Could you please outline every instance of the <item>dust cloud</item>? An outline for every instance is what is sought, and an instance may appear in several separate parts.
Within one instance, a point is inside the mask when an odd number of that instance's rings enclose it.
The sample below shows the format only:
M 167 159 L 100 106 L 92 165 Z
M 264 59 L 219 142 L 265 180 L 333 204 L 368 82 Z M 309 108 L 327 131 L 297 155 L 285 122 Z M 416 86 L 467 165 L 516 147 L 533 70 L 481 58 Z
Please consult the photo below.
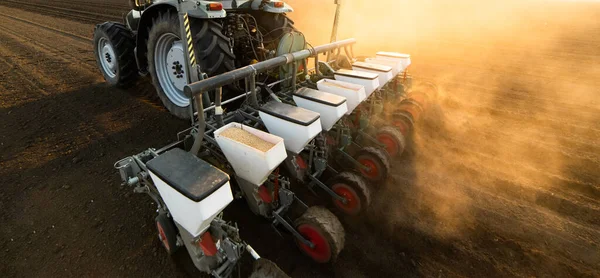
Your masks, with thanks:
M 375 204 L 392 230 L 409 226 L 437 238 L 464 238 L 478 233 L 482 229 L 497 229 L 506 236 L 528 240 L 529 236 L 523 231 L 536 223 L 558 234 L 575 222 L 596 221 L 587 212 L 598 212 L 600 147 L 599 59 L 600 39 L 592 36 L 600 30 L 598 9 L 587 9 L 595 3 L 570 1 L 400 1 L 392 0 L 376 1 L 344 0 L 338 39 L 353 37 L 358 40 L 355 51 L 359 55 L 372 55 L 377 51 L 394 51 L 412 54 L 411 71 L 416 80 L 429 79 L 438 84 L 440 90 L 436 100 L 413 136 L 413 150 L 394 171 L 396 180 L 385 189 L 387 196 L 396 196 L 403 204 Z M 333 1 L 313 0 L 288 0 L 296 12 L 289 14 L 313 46 L 329 42 L 335 7 Z M 523 230 L 505 227 L 523 225 Z

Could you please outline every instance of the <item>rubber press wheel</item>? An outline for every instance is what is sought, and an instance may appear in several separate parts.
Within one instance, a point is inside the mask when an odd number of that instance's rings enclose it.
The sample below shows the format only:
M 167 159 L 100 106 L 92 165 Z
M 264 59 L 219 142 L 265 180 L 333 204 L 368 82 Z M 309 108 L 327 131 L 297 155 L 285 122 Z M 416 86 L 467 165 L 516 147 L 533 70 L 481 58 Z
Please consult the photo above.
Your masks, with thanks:
M 360 176 L 351 172 L 343 172 L 333 177 L 328 183 L 327 183 L 336 194 L 345 198 L 347 202 L 343 202 L 333 197 L 332 200 L 337 209 L 346 214 L 352 216 L 360 215 L 367 210 L 371 202 L 371 192 L 367 185 L 366 181 Z
M 95 26 L 94 32 L 94 54 L 97 64 L 101 71 L 107 83 L 113 86 L 126 87 L 132 84 L 138 78 L 138 71 L 134 53 L 135 43 L 133 34 L 125 25 L 114 22 L 106 22 Z
M 403 153 L 406 146 L 406 140 L 404 135 L 397 129 L 393 127 L 389 126 L 385 126 L 382 128 L 377 130 L 375 137 L 379 143 L 383 144 L 385 149 L 391 157 L 399 157 Z
M 322 263 L 334 262 L 344 247 L 345 241 L 345 232 L 342 225 L 335 215 L 328 210 L 322 207 L 310 207 L 305 211 L 303 215 L 294 222 L 296 228 L 300 234 L 314 245 L 312 248 L 296 239 L 296 242 L 303 253 L 312 258 L 315 262 Z
M 384 150 L 373 147 L 365 147 L 356 155 L 355 159 L 361 164 L 368 169 L 359 169 L 359 171 L 363 177 L 370 181 L 375 183 L 379 183 L 384 182 L 387 178 L 391 169 L 390 160 L 388 154 Z
M 414 120 L 411 114 L 405 111 L 398 111 L 394 113 L 393 113 L 390 120 L 393 126 L 397 128 L 405 137 L 405 138 L 410 135 L 410 134 L 413 130 L 414 126 Z
M 401 111 L 409 113 L 414 121 L 416 122 L 419 120 L 420 116 L 423 111 L 423 107 L 416 101 L 411 99 L 403 99 L 398 106 L 396 111 Z
M 173 255 L 178 249 L 177 242 L 177 236 L 178 232 L 172 219 L 168 217 L 165 213 L 161 213 L 155 218 L 158 235 L 159 239 L 163 246 L 169 255 Z
M 177 14 L 170 12 L 162 12 L 154 19 L 147 43 L 147 57 L 149 64 L 149 71 L 155 88 L 160 99 L 171 114 L 183 119 L 189 119 L 190 115 L 189 107 L 190 101 L 183 91 L 188 79 L 189 74 L 197 74 L 187 72 L 186 61 L 190 58 L 184 53 L 188 43 L 180 38 L 179 21 Z M 190 27 L 192 32 L 195 57 L 201 71 L 209 76 L 217 75 L 234 69 L 234 61 L 235 57 L 230 48 L 229 38 L 222 34 L 222 25 L 216 21 L 205 19 L 190 19 Z
M 253 271 L 249 278 L 288 278 L 290 277 L 273 262 L 267 259 L 261 258 L 254 262 Z

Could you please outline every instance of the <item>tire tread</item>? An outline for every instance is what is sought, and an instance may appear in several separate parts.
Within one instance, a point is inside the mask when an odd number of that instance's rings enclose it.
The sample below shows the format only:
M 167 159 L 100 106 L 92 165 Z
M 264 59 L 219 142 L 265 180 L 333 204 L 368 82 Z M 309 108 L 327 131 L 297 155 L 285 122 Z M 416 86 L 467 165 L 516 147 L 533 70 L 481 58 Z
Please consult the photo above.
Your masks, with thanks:
M 331 258 L 330 262 L 335 262 L 339 254 L 344 247 L 345 241 L 345 231 L 339 219 L 332 213 L 324 207 L 316 206 L 307 208 L 303 215 L 294 221 L 295 226 L 297 227 L 303 224 L 307 224 L 315 226 L 322 230 L 330 245 L 331 249 Z
M 382 162 L 385 169 L 385 174 L 381 181 L 385 181 L 389 175 L 389 174 L 391 170 L 391 160 L 389 156 L 386 151 L 380 148 L 374 147 L 372 147 L 368 146 L 370 147 L 365 147 L 361 150 L 359 152 L 357 156 L 355 157 L 359 158 L 362 155 L 372 155 L 376 158 Z
M 327 184 L 330 186 L 332 186 L 338 183 L 342 183 L 347 185 L 354 189 L 360 195 L 361 201 L 361 205 L 363 206 L 363 210 L 359 214 L 367 210 L 371 203 L 372 193 L 366 182 L 363 177 L 355 173 L 351 172 L 341 172 L 330 179 Z
M 194 52 L 196 59 L 201 71 L 209 76 L 217 75 L 235 69 L 234 64 L 235 56 L 229 47 L 229 38 L 222 34 L 222 25 L 215 20 L 190 18 L 190 24 L 194 46 Z M 178 31 L 179 27 L 179 20 L 175 13 L 171 11 L 159 13 L 153 20 L 153 26 L 148 30 L 149 38 L 146 43 L 148 46 L 147 59 L 150 65 L 149 70 L 158 95 L 169 112 L 179 118 L 188 120 L 190 116 L 189 107 L 180 107 L 172 103 L 164 93 L 160 87 L 160 83 L 155 75 L 153 51 L 150 45 L 156 36 L 155 32 L 165 32 L 166 29 L 180 36 Z M 162 31 L 156 31 L 157 24 L 161 26 Z
M 114 85 L 118 87 L 125 88 L 133 84 L 138 77 L 138 71 L 134 53 L 135 45 L 135 35 L 125 25 L 115 22 L 104 22 L 104 23 L 96 25 L 94 29 L 94 43 L 96 43 L 96 37 L 99 35 L 105 34 L 107 38 L 113 46 L 117 56 L 119 68 L 118 71 L 118 79 Z M 95 53 L 96 59 L 99 59 L 98 53 Z M 94 45 L 94 52 L 97 52 L 96 45 Z M 101 68 L 100 61 L 97 61 L 99 67 Z
M 399 152 L 397 155 L 398 156 L 402 155 L 407 146 L 407 141 L 406 139 L 399 130 L 393 127 L 389 126 L 385 126 L 383 127 L 377 131 L 377 135 L 386 133 L 393 137 L 399 144 L 400 145 Z

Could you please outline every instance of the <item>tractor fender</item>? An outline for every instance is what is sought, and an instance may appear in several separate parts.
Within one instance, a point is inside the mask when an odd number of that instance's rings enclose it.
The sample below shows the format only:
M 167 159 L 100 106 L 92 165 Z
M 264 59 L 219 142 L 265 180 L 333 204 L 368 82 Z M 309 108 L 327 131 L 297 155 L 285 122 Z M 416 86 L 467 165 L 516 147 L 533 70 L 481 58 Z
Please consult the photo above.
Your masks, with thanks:
M 153 19 L 157 17 L 160 12 L 164 12 L 169 11 L 176 13 L 177 11 L 177 6 L 176 2 L 172 3 L 168 1 L 163 2 L 154 4 L 144 10 L 142 14 L 138 24 L 138 28 L 136 37 L 136 41 L 135 56 L 139 71 L 144 74 L 147 73 L 148 65 L 147 56 L 146 58 L 147 48 L 146 42 L 149 35 L 149 31 L 152 27 Z
M 179 4 L 177 0 L 170 0 L 168 1 L 163 1 L 154 4 L 145 9 L 144 10 L 139 21 L 137 30 L 135 54 L 137 64 L 140 72 L 147 73 L 148 63 L 146 55 L 147 51 L 146 42 L 148 38 L 150 29 L 152 28 L 153 20 L 159 13 L 169 11 L 174 13 L 178 13 L 178 5 L 182 11 L 188 11 L 188 15 L 193 18 L 223 18 L 227 16 L 225 10 L 215 11 L 208 11 L 208 4 L 213 3 L 218 3 L 220 2 L 204 1 L 186 1 Z
M 243 1 L 238 1 L 238 8 L 250 8 L 253 10 L 258 10 L 271 13 L 285 13 L 294 11 L 291 6 L 284 2 L 283 4 L 284 6 L 280 8 L 275 7 L 274 2 L 283 2 L 280 0 L 275 1 L 267 0 L 248 0 L 240 4 Z

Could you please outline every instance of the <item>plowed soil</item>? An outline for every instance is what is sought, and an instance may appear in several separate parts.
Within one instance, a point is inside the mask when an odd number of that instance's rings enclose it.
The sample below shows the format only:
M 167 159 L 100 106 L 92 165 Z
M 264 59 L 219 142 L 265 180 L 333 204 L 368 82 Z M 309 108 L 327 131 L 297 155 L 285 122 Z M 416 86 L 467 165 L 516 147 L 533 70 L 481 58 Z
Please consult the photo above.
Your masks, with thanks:
M 263 256 L 274 261 L 292 277 L 600 277 L 600 19 L 600 4 L 572 2 L 549 6 L 531 13 L 526 26 L 513 36 L 527 39 L 500 37 L 490 40 L 440 38 L 411 45 L 387 45 L 385 50 L 412 52 L 414 77 L 433 79 L 440 87 L 440 94 L 413 135 L 410 152 L 394 163 L 393 178 L 373 196 L 373 208 L 363 219 L 342 219 L 347 232 L 346 246 L 335 265 L 315 265 L 300 253 L 291 241 L 278 236 L 266 221 L 252 214 L 243 201 L 234 202 L 225 212 L 226 219 L 238 222 L 243 237 Z M 150 147 L 161 147 L 175 139 L 176 133 L 188 127 L 188 123 L 171 116 L 161 105 L 144 97 L 152 89 L 147 78 L 129 91 L 106 86 L 93 57 L 91 38 L 95 23 L 107 20 L 119 21 L 128 9 L 126 1 L 0 0 L 0 224 L 0 271 L 5 277 L 120 276 L 198 276 L 181 255 L 170 259 L 162 249 L 154 228 L 154 206 L 146 196 L 132 193 L 130 188 L 121 187 L 119 177 L 112 166 L 115 161 Z M 296 17 L 298 26 L 311 26 Z

